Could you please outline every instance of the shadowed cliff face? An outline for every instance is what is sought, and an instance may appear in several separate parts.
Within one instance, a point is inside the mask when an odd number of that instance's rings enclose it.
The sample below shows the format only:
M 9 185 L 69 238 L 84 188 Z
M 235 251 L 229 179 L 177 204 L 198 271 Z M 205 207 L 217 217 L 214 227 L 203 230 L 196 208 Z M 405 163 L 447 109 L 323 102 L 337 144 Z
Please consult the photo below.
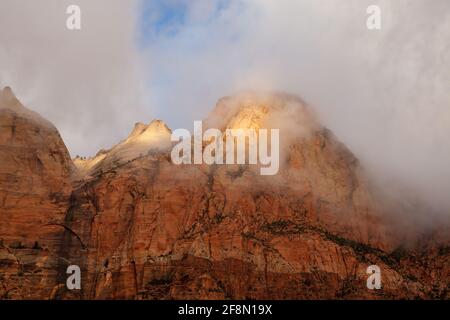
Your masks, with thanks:
M 45 298 L 49 296 L 53 286 L 56 285 L 56 276 L 58 261 L 58 251 L 61 244 L 61 238 L 64 230 L 59 224 L 63 222 L 68 208 L 71 185 L 70 176 L 73 166 L 68 152 L 57 130 L 47 121 L 35 113 L 25 108 L 15 97 L 9 87 L 0 92 L 0 258 L 0 294 L 2 298 Z
M 169 129 L 161 123 L 137 124 L 129 137 L 110 150 L 103 151 L 91 159 L 76 159 L 77 169 L 69 186 L 70 159 L 55 129 L 48 129 L 55 141 L 53 150 L 27 136 L 28 146 L 34 146 L 49 158 L 43 167 L 53 166 L 51 172 L 29 165 L 29 161 L 10 163 L 9 171 L 29 170 L 35 184 L 44 184 L 35 204 L 26 200 L 33 192 L 21 185 L 26 179 L 17 173 L 12 183 L 2 179 L 0 189 L 10 199 L 8 191 L 15 187 L 22 191 L 21 198 L 7 206 L 3 201 L 1 235 L 4 239 L 0 260 L 3 283 L 17 279 L 38 290 L 30 294 L 24 286 L 3 291 L 4 298 L 56 298 L 215 299 L 376 298 L 449 298 L 449 255 L 447 239 L 438 241 L 432 236 L 418 238 L 423 245 L 403 249 L 404 239 L 412 239 L 408 229 L 401 230 L 389 221 L 380 198 L 373 193 L 356 158 L 327 129 L 322 127 L 300 99 L 282 94 L 264 95 L 248 94 L 221 100 L 205 122 L 211 128 L 280 128 L 282 155 L 280 170 L 277 176 L 261 176 L 257 167 L 244 165 L 173 165 L 168 150 L 153 142 L 167 139 Z M 69 292 L 65 287 L 66 267 L 71 264 L 80 265 L 82 272 L 82 290 Z M 50 236 L 39 230 L 51 230 L 52 240 L 46 251 L 11 246 L 12 240 L 25 242 L 38 236 L 42 239 Z M 383 288 L 377 292 L 366 289 L 367 266 L 377 264 L 382 270 Z M 28 258 L 31 271 L 35 272 L 40 258 L 45 259 L 48 272 L 37 281 L 29 282 L 37 276 L 19 271 L 19 267 Z M 18 158 L 23 149 L 5 149 L 7 145 L 18 143 L 9 130 L 8 139 L 1 140 L 1 157 Z M 3 138 L 11 121 L 6 112 L 0 115 Z M 135 144 L 143 140 L 149 152 L 135 151 Z M 49 194 L 56 185 L 62 194 L 56 199 Z M 50 220 L 55 226 L 41 229 Z M 20 130 L 27 133 L 32 124 Z

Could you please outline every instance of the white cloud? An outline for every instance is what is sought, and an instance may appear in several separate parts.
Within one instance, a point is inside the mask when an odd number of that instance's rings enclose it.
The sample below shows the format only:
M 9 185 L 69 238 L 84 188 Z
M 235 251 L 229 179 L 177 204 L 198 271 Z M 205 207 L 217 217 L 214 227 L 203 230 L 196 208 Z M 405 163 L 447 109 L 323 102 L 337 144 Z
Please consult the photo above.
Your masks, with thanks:
M 31 2 L 24 0 L 1 0 L 0 5 L 0 85 L 11 85 L 26 104 L 54 122 L 61 132 L 72 153 L 92 154 L 101 147 L 111 146 L 125 136 L 136 120 L 149 122 L 152 113 L 167 121 L 172 128 L 189 127 L 195 119 L 203 119 L 221 96 L 245 89 L 259 89 L 282 90 L 298 94 L 315 106 L 323 121 L 373 170 L 383 172 L 385 177 L 399 177 L 418 189 L 433 203 L 449 207 L 450 175 L 450 95 L 448 85 L 450 81 L 450 2 L 446 0 L 344 0 L 255 0 L 205 1 L 167 0 L 171 3 L 187 6 L 185 20 L 175 29 L 160 33 L 148 29 L 145 63 L 136 48 L 136 23 L 140 15 L 138 1 L 108 0 L 43 0 Z M 71 33 L 65 27 L 65 7 L 73 3 L 82 5 L 83 29 L 80 33 Z M 375 3 L 382 8 L 382 31 L 369 31 L 366 27 L 366 7 Z M 147 6 L 157 11 L 156 0 L 147 0 Z M 147 96 L 155 110 L 142 102 Z M 143 92 L 141 78 L 148 81 Z M 150 12 L 149 17 L 158 17 L 158 12 Z
M 59 129 L 63 138 L 72 154 L 93 154 L 101 147 L 108 147 L 122 138 L 131 130 L 134 122 L 140 120 L 146 121 L 150 113 L 144 106 L 141 100 L 140 63 L 135 41 L 135 29 L 137 22 L 137 1 L 107 0 L 41 0 L 37 1 L 19 0 L 1 0 L 0 5 L 0 85 L 10 85 L 25 105 L 52 121 Z M 66 8 L 73 3 L 81 7 L 82 31 L 69 31 L 66 27 Z
M 450 189 L 450 92 L 448 86 L 450 82 L 450 2 L 446 0 L 435 0 L 431 2 L 424 0 L 348 0 L 344 1 L 326 0 L 251 0 L 245 1 L 233 0 L 212 19 L 206 19 L 204 23 L 188 19 L 177 34 L 158 34 L 148 46 L 148 57 L 152 67 L 151 92 L 155 105 L 164 106 L 158 112 L 176 127 L 189 126 L 193 120 L 203 118 L 218 97 L 244 89 L 274 89 L 299 94 L 316 107 L 324 123 L 334 131 L 363 161 L 371 169 L 393 180 L 400 178 L 413 187 L 417 187 L 426 198 L 438 206 L 450 207 L 448 196 Z M 372 4 L 380 5 L 382 12 L 382 31 L 369 31 L 366 27 L 366 8 Z

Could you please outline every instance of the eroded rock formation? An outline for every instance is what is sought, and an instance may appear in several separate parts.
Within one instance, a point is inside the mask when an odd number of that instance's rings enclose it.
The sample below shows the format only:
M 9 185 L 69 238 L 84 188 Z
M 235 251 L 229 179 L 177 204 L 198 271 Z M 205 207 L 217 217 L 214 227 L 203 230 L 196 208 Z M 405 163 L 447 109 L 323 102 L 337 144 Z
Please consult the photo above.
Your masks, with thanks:
M 205 122 L 209 128 L 281 128 L 281 167 L 277 176 L 260 176 L 257 166 L 237 165 L 173 165 L 169 155 L 170 130 L 160 121 L 136 125 L 129 137 L 110 150 L 102 151 L 91 159 L 74 159 L 77 169 L 73 169 L 66 149 L 54 127 L 28 111 L 6 90 L 2 94 L 0 120 L 0 200 L 1 220 L 0 293 L 6 298 L 115 299 L 228 299 L 369 298 L 449 298 L 450 258 L 447 231 L 442 238 L 418 236 L 414 245 L 405 246 L 405 240 L 412 236 L 391 222 L 381 199 L 375 195 L 357 159 L 330 131 L 321 126 L 307 106 L 298 98 L 282 94 L 262 95 L 248 94 L 222 99 Z M 66 269 L 69 264 L 80 265 L 82 272 L 82 290 L 70 291 L 65 287 Z M 366 288 L 367 266 L 377 264 L 382 269 L 383 289 L 371 291 Z
M 37 114 L 25 108 L 16 98 L 9 87 L 0 92 L 0 293 L 3 298 L 39 298 L 48 297 L 52 289 L 56 284 L 56 278 L 61 237 L 64 229 L 61 225 L 69 207 L 69 199 L 72 189 L 70 175 L 74 168 L 68 152 L 56 128 Z

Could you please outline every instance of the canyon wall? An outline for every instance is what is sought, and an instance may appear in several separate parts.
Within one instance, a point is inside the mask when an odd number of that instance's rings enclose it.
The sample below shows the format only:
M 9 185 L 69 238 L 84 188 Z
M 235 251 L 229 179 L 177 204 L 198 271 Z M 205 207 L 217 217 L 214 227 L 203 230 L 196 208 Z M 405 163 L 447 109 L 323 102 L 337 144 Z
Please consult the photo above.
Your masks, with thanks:
M 413 226 L 403 228 L 392 222 L 393 208 L 401 213 L 402 207 L 386 206 L 372 185 L 356 157 L 327 129 L 320 125 L 309 108 L 298 98 L 282 94 L 260 95 L 249 94 L 221 99 L 204 124 L 221 130 L 239 128 L 280 128 L 281 160 L 279 173 L 274 176 L 261 176 L 257 165 L 174 165 L 170 158 L 170 129 L 160 121 L 136 124 L 129 137 L 109 150 L 103 150 L 91 159 L 77 158 L 73 164 L 57 131 L 51 124 L 22 106 L 8 89 L 4 89 L 0 102 L 0 239 L 0 293 L 4 299 L 304 299 L 450 298 L 450 254 L 447 228 L 442 228 L 433 233 L 415 233 Z M 79 265 L 82 272 L 82 289 L 69 291 L 65 286 L 67 265 Z M 367 267 L 376 264 L 382 269 L 382 290 L 367 290 Z

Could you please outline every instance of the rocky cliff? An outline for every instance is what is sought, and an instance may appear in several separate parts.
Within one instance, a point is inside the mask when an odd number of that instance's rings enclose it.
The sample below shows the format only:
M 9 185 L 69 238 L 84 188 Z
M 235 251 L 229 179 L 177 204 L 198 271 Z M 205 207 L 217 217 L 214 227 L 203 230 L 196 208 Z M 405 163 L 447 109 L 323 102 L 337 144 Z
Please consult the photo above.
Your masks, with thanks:
M 48 297 L 52 289 L 56 284 L 57 267 L 60 262 L 58 252 L 61 246 L 62 224 L 69 206 L 69 199 L 72 189 L 70 176 L 74 168 L 68 152 L 56 128 L 50 123 L 37 114 L 25 108 L 17 99 L 8 87 L 0 92 L 0 296 L 4 298 L 37 298 Z
M 222 99 L 205 121 L 206 126 L 224 130 L 228 128 L 280 128 L 281 160 L 279 173 L 274 176 L 261 176 L 256 165 L 174 165 L 170 158 L 170 129 L 160 121 L 136 125 L 128 138 L 109 150 L 103 150 L 91 159 L 76 158 L 74 169 L 66 149 L 54 127 L 22 106 L 9 90 L 5 88 L 0 99 L 0 209 L 1 219 L 0 294 L 5 298 L 114 299 L 203 299 L 391 298 L 449 298 L 450 268 L 448 229 L 441 229 L 439 240 L 433 233 L 411 234 L 410 229 L 391 222 L 392 210 L 404 210 L 399 206 L 386 206 L 367 178 L 357 159 L 329 130 L 321 126 L 310 109 L 298 98 L 283 94 L 246 94 Z M 71 264 L 80 265 L 82 272 L 82 290 L 69 291 L 65 286 L 66 269 Z M 374 263 L 382 269 L 382 290 L 368 290 L 366 268 Z

